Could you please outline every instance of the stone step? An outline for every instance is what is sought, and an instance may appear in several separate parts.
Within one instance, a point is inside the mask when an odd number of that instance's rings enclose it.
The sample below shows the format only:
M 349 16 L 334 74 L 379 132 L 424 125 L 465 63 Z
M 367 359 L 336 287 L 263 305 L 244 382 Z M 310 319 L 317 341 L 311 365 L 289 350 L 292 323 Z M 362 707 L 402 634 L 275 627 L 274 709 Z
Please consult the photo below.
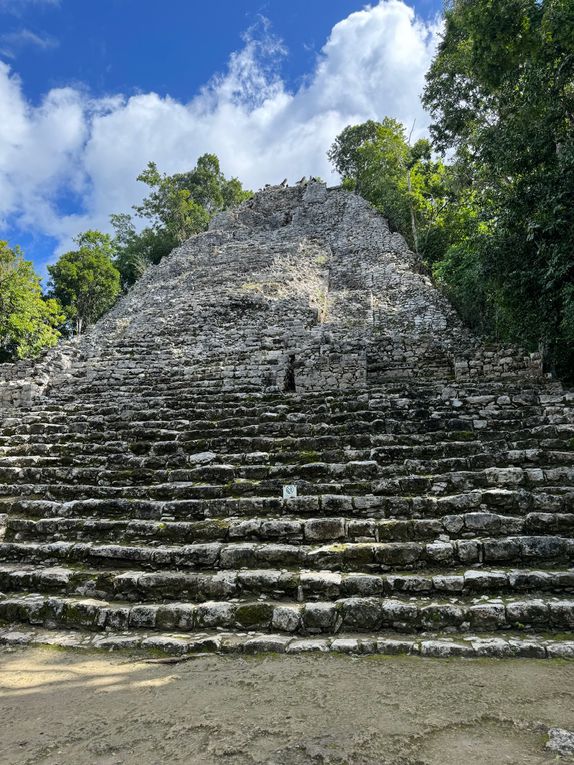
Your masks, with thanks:
M 63 541 L 49 542 L 0 542 L 0 562 L 79 562 L 89 565 L 128 567 L 141 564 L 157 571 L 171 568 L 200 570 L 211 569 L 298 567 L 316 570 L 382 572 L 407 568 L 416 569 L 478 564 L 535 565 L 545 562 L 570 564 L 574 556 L 574 538 L 556 535 L 530 536 L 486 537 L 445 542 L 379 542 L 349 543 L 341 542 L 329 545 L 314 545 L 246 542 L 228 543 L 211 542 L 188 545 L 159 545 L 155 546 Z
M 411 633 L 433 630 L 446 630 L 452 632 L 547 629 L 559 631 L 574 629 L 574 601 L 550 595 L 532 597 L 526 594 L 520 598 L 468 599 L 452 597 L 446 600 L 425 598 L 373 597 L 342 598 L 335 601 L 301 603 L 260 600 L 248 600 L 136 604 L 118 601 L 16 593 L 0 598 L 0 626 L 9 626 L 15 622 L 55 628 L 103 630 L 150 629 L 191 631 L 216 628 L 225 629 L 271 631 L 293 635 L 336 634 L 341 630 L 365 631 L 394 630 Z
M 488 430 L 498 432 L 538 428 L 569 427 L 570 412 L 550 417 L 537 411 L 530 413 L 515 413 L 511 416 L 480 412 L 458 413 L 457 418 L 451 413 L 429 415 L 422 412 L 392 414 L 380 410 L 368 411 L 350 411 L 343 413 L 316 412 L 319 407 L 312 413 L 304 411 L 255 413 L 231 418 L 218 418 L 214 412 L 206 412 L 206 419 L 197 420 L 197 412 L 186 412 L 186 419 L 155 419 L 150 416 L 144 420 L 138 420 L 140 413 L 130 415 L 124 412 L 121 417 L 109 416 L 69 418 L 47 418 L 43 421 L 36 418 L 29 421 L 19 419 L 13 424 L 6 420 L 1 431 L 7 436 L 38 435 L 49 434 L 53 437 L 64 434 L 90 432 L 98 433 L 109 430 L 125 438 L 152 435 L 155 431 L 178 434 L 188 434 L 189 438 L 215 431 L 222 431 L 227 435 L 244 428 L 249 433 L 281 431 L 291 424 L 293 430 L 304 428 L 307 432 L 325 425 L 343 433 L 352 428 L 351 432 L 357 431 L 438 433 L 442 431 L 477 431 Z
M 218 417 L 216 412 L 205 411 L 205 419 L 198 419 L 197 411 L 183 410 L 163 419 L 148 411 L 147 418 L 142 418 L 141 412 L 124 412 L 120 415 L 77 416 L 67 419 L 53 416 L 5 419 L 2 431 L 7 435 L 36 435 L 47 432 L 55 436 L 64 433 L 84 432 L 88 429 L 96 433 L 108 428 L 122 434 L 150 433 L 155 430 L 180 433 L 192 433 L 219 430 L 227 434 L 241 428 L 247 428 L 249 432 L 267 430 L 274 425 L 276 430 L 289 424 L 310 429 L 324 424 L 345 432 L 346 425 L 356 428 L 381 430 L 384 426 L 389 432 L 412 429 L 416 432 L 429 433 L 444 431 L 489 430 L 497 431 L 542 428 L 561 428 L 571 431 L 572 413 L 570 409 L 551 414 L 536 408 L 531 411 L 491 412 L 469 410 L 464 412 L 390 411 L 378 409 L 366 410 L 355 410 L 351 407 L 345 412 L 320 411 L 323 407 L 316 405 L 313 412 L 292 410 L 287 412 L 281 410 L 244 414 L 233 417 Z
M 12 486 L 21 481 L 26 485 L 39 484 L 58 486 L 162 486 L 168 484 L 186 484 L 192 487 L 212 487 L 221 496 L 227 488 L 234 495 L 246 494 L 248 486 L 259 486 L 262 494 L 282 493 L 283 485 L 296 484 L 301 491 L 305 485 L 330 485 L 361 484 L 366 491 L 380 495 L 436 496 L 457 492 L 486 491 L 494 488 L 531 491 L 552 486 L 568 489 L 574 482 L 573 468 L 568 465 L 527 465 L 519 469 L 514 462 L 505 463 L 497 459 L 477 459 L 474 467 L 459 459 L 452 459 L 450 470 L 443 464 L 439 468 L 420 464 L 410 469 L 402 464 L 381 465 L 371 459 L 354 459 L 355 454 L 346 454 L 348 462 L 312 462 L 302 463 L 250 462 L 249 456 L 244 463 L 213 462 L 208 466 L 198 467 L 196 462 L 188 461 L 183 455 L 155 456 L 148 458 L 131 458 L 123 456 L 86 460 L 64 460 L 45 465 L 39 464 L 0 466 L 0 487 Z M 7 494 L 6 488 L 1 488 L 1 494 Z M 199 488 L 203 495 L 208 489 Z
M 311 435 L 302 435 L 292 432 L 285 436 L 232 434 L 218 434 L 208 437 L 188 438 L 185 432 L 175 432 L 171 430 L 158 432 L 150 429 L 140 434 L 142 438 L 120 439 L 116 430 L 85 428 L 54 433 L 12 434 L 0 435 L 0 445 L 39 444 L 60 444 L 72 448 L 77 444 L 87 443 L 104 444 L 108 443 L 153 444 L 159 441 L 175 441 L 183 448 L 191 452 L 202 451 L 206 444 L 218 445 L 221 451 L 251 452 L 256 451 L 307 451 L 316 448 L 341 448 L 341 443 L 359 448 L 395 447 L 436 447 L 467 449 L 481 445 L 511 449 L 547 448 L 568 451 L 574 450 L 574 428 L 566 425 L 548 425 L 536 429 L 512 431 L 492 431 L 488 429 L 470 430 L 448 430 L 425 432 L 386 432 L 374 433 L 370 427 L 363 433 L 338 435 L 328 432 Z
M 446 516 L 480 512 L 522 517 L 531 513 L 554 514 L 569 514 L 574 506 L 574 492 L 570 489 L 548 493 L 545 489 L 525 490 L 492 489 L 440 496 L 419 497 L 331 494 L 301 495 L 285 500 L 280 497 L 248 496 L 231 498 L 175 499 L 151 499 L 145 491 L 140 492 L 141 497 L 136 497 L 132 486 L 123 491 L 108 487 L 98 487 L 98 491 L 85 487 L 84 495 L 90 499 L 55 500 L 50 497 L 59 494 L 56 487 L 45 485 L 34 496 L 34 486 L 12 486 L 12 493 L 0 494 L 0 512 L 12 515 L 46 518 L 61 517 L 116 517 L 147 520 L 171 519 L 185 521 L 237 517 L 259 518 L 271 515 L 287 515 L 331 517 L 344 515 L 359 518 L 408 520 L 422 518 L 442 518 Z
M 574 569 L 526 569 L 451 568 L 439 573 L 405 573 L 377 574 L 277 569 L 246 569 L 204 572 L 88 569 L 77 566 L 44 567 L 14 564 L 0 564 L 0 593 L 22 591 L 96 597 L 106 600 L 120 599 L 131 602 L 170 601 L 184 600 L 195 602 L 264 596 L 278 600 L 294 600 L 298 602 L 334 600 L 341 598 L 398 595 L 409 597 L 423 597 L 478 596 L 495 594 L 520 596 L 524 593 L 554 593 L 565 597 L 574 593 Z
M 574 484 L 574 467 L 560 466 L 528 468 L 491 466 L 473 470 L 457 469 L 455 464 L 446 472 L 424 472 L 403 466 L 380 466 L 375 460 L 353 460 L 343 463 L 312 462 L 296 464 L 226 464 L 216 463 L 165 468 L 165 461 L 161 460 L 162 468 L 142 467 L 138 464 L 116 465 L 110 460 L 101 465 L 86 466 L 82 460 L 79 465 L 42 464 L 0 466 L 0 482 L 8 484 L 16 479 L 29 483 L 35 481 L 73 484 L 122 485 L 151 485 L 169 482 L 219 486 L 239 482 L 265 482 L 261 489 L 272 488 L 276 490 L 286 483 L 317 481 L 324 482 L 350 482 L 354 480 L 377 479 L 376 494 L 396 494 L 406 489 L 410 494 L 439 493 L 438 486 L 443 494 L 446 487 L 469 491 L 490 486 L 510 487 L 543 485 L 547 484 L 567 486 Z
M 139 408 L 139 412 L 144 419 L 147 413 L 164 412 L 170 416 L 175 412 L 217 412 L 224 416 L 234 412 L 300 411 L 315 412 L 320 408 L 330 412 L 366 411 L 373 409 L 392 411 L 403 411 L 419 407 L 439 412 L 454 412 L 469 409 L 491 413 L 530 411 L 538 410 L 551 414 L 569 409 L 574 403 L 574 397 L 566 393 L 549 403 L 538 389 L 525 394 L 471 396 L 463 389 L 448 388 L 448 395 L 444 395 L 444 387 L 417 387 L 415 383 L 396 387 L 392 390 L 378 391 L 373 388 L 340 390 L 298 394 L 292 393 L 229 395 L 222 391 L 213 396 L 206 392 L 199 392 L 187 383 L 172 394 L 158 393 L 151 395 L 149 386 L 142 386 L 139 396 L 137 385 L 124 385 L 120 391 L 113 390 L 99 406 L 96 397 L 75 394 L 73 399 L 62 400 L 55 390 L 48 398 L 38 399 L 22 411 L 25 421 L 50 416 L 57 417 L 63 415 L 97 417 L 103 413 L 120 416 L 126 410 L 125 393 L 132 394 L 135 404 L 133 411 L 138 412 L 138 404 L 145 401 L 145 409 Z
M 544 438 L 557 436 L 570 442 L 574 434 L 574 428 L 569 425 L 531 425 L 519 422 L 504 422 L 498 427 L 488 424 L 477 430 L 472 421 L 460 423 L 460 428 L 453 427 L 454 423 L 444 423 L 432 428 L 426 427 L 419 422 L 403 422 L 379 419 L 370 422 L 354 419 L 345 424 L 310 423 L 289 421 L 221 428 L 217 424 L 194 429 L 159 429 L 137 427 L 109 427 L 98 429 L 88 425 L 78 427 L 77 431 L 43 427 L 40 433 L 23 429 L 15 434 L 4 429 L 4 435 L 10 438 L 5 442 L 16 444 L 18 438 L 33 442 L 56 443 L 60 437 L 71 446 L 83 434 L 87 434 L 97 442 L 118 441 L 139 444 L 155 444 L 162 441 L 169 443 L 188 443 L 190 448 L 196 449 L 195 444 L 205 442 L 223 444 L 227 442 L 246 443 L 263 439 L 272 444 L 282 439 L 319 439 L 329 435 L 332 444 L 351 439 L 368 438 L 364 445 L 377 446 L 377 436 L 425 436 L 429 444 L 444 440 L 459 441 L 476 439 L 484 442 L 505 439 L 507 443 L 532 442 L 535 448 Z
M 236 452 L 226 448 L 211 453 L 211 462 L 233 464 L 275 463 L 304 464 L 311 462 L 345 462 L 349 460 L 374 460 L 383 465 L 404 465 L 409 459 L 425 464 L 462 460 L 497 460 L 508 463 L 519 460 L 522 465 L 536 465 L 543 461 L 549 464 L 571 464 L 573 452 L 567 449 L 559 450 L 549 448 L 509 449 L 505 440 L 482 442 L 478 440 L 470 441 L 404 445 L 388 443 L 354 449 L 342 443 L 321 444 L 319 450 L 300 450 L 282 442 L 270 442 L 268 451 L 245 449 Z M 44 442 L 27 440 L 19 442 L 8 437 L 0 447 L 0 462 L 2 466 L 34 464 L 34 460 L 70 459 L 85 462 L 94 459 L 100 462 L 104 460 L 131 459 L 149 460 L 154 457 L 153 450 L 157 442 L 150 440 L 137 443 L 119 440 L 105 439 L 90 440 L 83 435 L 72 441 L 57 442 L 46 438 Z M 198 453 L 194 442 L 174 441 L 174 445 L 177 454 L 192 462 Z
M 297 401 L 327 398 L 335 400 L 349 400 L 355 394 L 361 398 L 435 397 L 445 401 L 453 399 L 471 399 L 478 403 L 488 404 L 495 400 L 504 403 L 512 402 L 520 404 L 536 401 L 551 406 L 573 402 L 572 391 L 566 390 L 558 380 L 528 379 L 483 380 L 479 379 L 451 382 L 446 387 L 443 381 L 432 382 L 427 380 L 389 381 L 383 384 L 366 386 L 359 384 L 352 388 L 337 388 L 286 392 L 269 389 L 246 393 L 239 390 L 218 392 L 197 391 L 196 387 L 189 385 L 189 380 L 175 379 L 170 375 L 178 397 L 190 401 L 201 401 L 204 396 L 209 400 L 218 400 L 225 404 L 245 400 L 251 402 L 255 400 L 274 401 L 284 398 Z M 50 392 L 50 405 L 66 405 L 78 400 L 72 385 L 59 387 Z M 155 399 L 167 398 L 167 394 L 157 393 Z M 89 360 L 90 365 L 98 362 L 93 356 Z M 137 387 L 133 382 L 126 380 L 126 385 Z M 152 378 L 158 371 L 154 368 Z M 42 403 L 38 400 L 31 405 Z M 146 381 L 146 395 L 148 386 Z
M 142 456 L 139 447 L 136 454 L 126 445 L 109 445 L 103 453 L 87 448 L 58 450 L 47 446 L 45 455 L 28 456 L 21 453 L 13 456 L 0 456 L 0 476 L 4 468 L 80 468 L 124 471 L 129 470 L 147 471 L 164 470 L 168 467 L 190 476 L 185 480 L 209 480 L 218 474 L 226 478 L 262 479 L 276 477 L 325 477 L 371 473 L 370 477 L 393 478 L 438 475 L 448 472 L 467 473 L 488 469 L 540 470 L 544 473 L 525 473 L 527 479 L 544 477 L 549 470 L 549 476 L 556 477 L 554 470 L 560 469 L 568 476 L 572 471 L 572 453 L 538 449 L 501 452 L 497 451 L 481 452 L 467 456 L 440 457 L 435 459 L 416 459 L 403 452 L 399 461 L 394 461 L 390 453 L 384 450 L 342 450 L 325 452 L 226 454 L 207 452 L 191 455 L 184 454 L 178 443 L 174 441 L 172 454 L 165 454 L 168 444 L 160 443 L 159 453 L 155 453 L 154 445 L 150 445 L 149 456 Z M 197 466 L 203 460 L 209 464 Z
M 572 406 L 574 399 L 571 391 L 564 390 L 549 394 L 550 387 L 538 384 L 517 386 L 508 380 L 508 385 L 487 382 L 477 386 L 461 383 L 450 383 L 447 387 L 441 382 L 436 383 L 412 380 L 403 382 L 393 381 L 384 385 L 319 391 L 295 392 L 230 391 L 198 389 L 187 380 L 177 382 L 171 390 L 154 388 L 155 380 L 140 385 L 137 381 L 125 381 L 121 389 L 112 388 L 104 403 L 107 409 L 118 406 L 124 399 L 123 393 L 127 391 L 138 401 L 145 400 L 152 409 L 187 407 L 231 409 L 243 406 L 273 405 L 302 406 L 315 402 L 346 406 L 361 403 L 381 402 L 381 406 L 400 405 L 407 401 L 434 403 L 438 406 L 456 408 L 463 406 L 474 406 L 484 408 L 520 408 L 526 406 L 541 406 L 550 410 Z M 90 412 L 98 410 L 98 398 L 87 390 L 80 397 L 75 390 L 72 395 L 61 388 L 50 391 L 50 397 L 33 401 L 28 410 L 32 412 L 68 410 Z M 154 378 L 159 373 L 154 369 Z
M 567 398 L 572 399 L 572 394 L 564 389 L 559 381 L 546 379 L 511 378 L 503 380 L 484 380 L 478 379 L 449 384 L 447 391 L 462 391 L 471 396 L 515 396 L 526 399 L 534 396 L 543 398 L 546 403 L 553 403 Z M 434 391 L 442 394 L 445 390 L 444 383 L 420 382 L 412 381 L 408 383 L 397 381 L 378 386 L 357 388 L 361 392 L 387 396 L 397 392 L 412 391 Z M 334 396 L 352 396 L 354 390 L 344 389 L 335 389 L 331 391 L 311 391 L 289 394 L 296 398 L 320 398 L 325 393 Z M 60 388 L 51 398 L 55 401 L 64 401 L 75 400 L 73 385 L 71 389 Z M 226 401 L 234 401 L 245 397 L 241 392 L 225 392 L 222 399 Z M 284 393 L 270 393 L 259 391 L 254 396 L 269 399 L 283 397 Z M 193 397 L 195 389 L 187 386 L 187 395 Z M 92 365 L 95 358 L 91 355 L 85 361 Z M 130 346 L 130 356 L 139 351 Z
M 394 633 L 361 634 L 343 632 L 334 637 L 295 638 L 284 634 L 250 632 L 234 633 L 207 631 L 198 633 L 190 632 L 159 631 L 151 633 L 144 630 L 100 633 L 77 630 L 48 630 L 17 625 L 12 628 L 0 629 L 0 644 L 14 647 L 26 645 L 55 647 L 79 650 L 134 651 L 178 657 L 200 653 L 215 652 L 225 654 L 300 653 L 338 653 L 357 655 L 410 655 L 438 658 L 531 658 L 574 659 L 574 640 L 552 638 L 544 634 L 528 633 L 510 633 L 458 635 L 439 633 L 428 633 L 423 636 Z
M 42 431 L 54 433 L 89 427 L 96 431 L 108 424 L 122 431 L 144 429 L 203 431 L 217 428 L 224 431 L 245 427 L 249 428 L 277 424 L 304 422 L 309 427 L 322 423 L 332 427 L 357 422 L 365 425 L 383 422 L 394 424 L 409 423 L 422 430 L 435 431 L 449 428 L 460 430 L 484 420 L 477 428 L 483 428 L 488 424 L 490 428 L 534 427 L 552 424 L 572 424 L 572 408 L 556 407 L 551 409 L 538 405 L 515 407 L 484 408 L 461 404 L 456 408 L 429 403 L 405 400 L 394 406 L 392 401 L 333 405 L 323 402 L 315 402 L 313 406 L 288 405 L 284 402 L 275 406 L 240 407 L 227 410 L 214 407 L 200 410 L 195 406 L 184 407 L 178 401 L 178 408 L 153 410 L 147 402 L 144 410 L 127 411 L 125 406 L 117 411 L 101 410 L 90 414 L 47 411 L 4 419 L 4 429 L 7 434 L 37 433 Z
M 369 478 L 374 479 L 381 475 L 381 470 L 377 462 L 370 460 L 341 463 L 303 463 L 295 465 L 284 464 L 278 465 L 261 464 L 239 465 L 215 463 L 168 470 L 139 468 L 135 466 L 123 468 L 113 465 L 108 467 L 62 466 L 50 462 L 46 465 L 33 464 L 29 466 L 11 463 L 8 467 L 0 465 L 0 481 L 9 482 L 17 478 L 27 482 L 31 480 L 76 482 L 85 483 L 88 479 L 98 483 L 136 482 L 147 485 L 169 481 L 208 484 L 228 483 L 232 481 L 250 480 L 259 481 L 265 479 L 287 482 L 293 477 L 305 481 L 312 479 L 327 481 L 331 479 L 340 480 L 348 480 Z M 563 469 L 566 476 L 568 469 Z
M 549 405 L 571 401 L 573 397 L 571 392 L 564 389 L 559 381 L 546 379 L 529 379 L 483 380 L 477 379 L 451 383 L 446 388 L 442 382 L 433 383 L 428 381 L 389 382 L 378 386 L 358 386 L 353 389 L 339 389 L 288 393 L 288 397 L 297 400 L 310 400 L 323 398 L 325 394 L 331 398 L 350 399 L 355 394 L 381 397 L 404 396 L 404 394 L 437 396 L 443 399 L 469 397 L 481 399 L 484 404 L 502 397 L 520 402 L 535 399 Z M 51 392 L 49 402 L 51 406 L 78 402 L 73 385 L 68 388 L 63 386 Z M 249 397 L 249 401 L 260 399 L 268 401 L 277 400 L 286 396 L 283 392 L 267 392 L 259 391 Z M 224 403 L 244 400 L 246 397 L 244 393 L 227 391 L 216 397 Z M 188 385 L 187 381 L 177 383 L 183 386 L 183 395 L 190 399 L 197 398 L 194 387 Z M 99 363 L 98 358 L 92 355 L 84 361 L 85 368 L 94 369 L 93 365 Z M 139 349 L 131 347 L 129 353 L 137 356 Z M 32 402 L 32 406 L 41 406 L 42 401 Z M 111 365 L 116 366 L 117 362 L 114 357 Z
M 202 503 L 216 500 L 280 498 L 285 484 L 296 485 L 299 496 L 349 496 L 358 499 L 363 496 L 371 496 L 374 488 L 380 507 L 388 507 L 393 518 L 406 513 L 408 517 L 420 515 L 442 515 L 454 496 L 471 498 L 463 501 L 476 509 L 498 508 L 513 514 L 527 511 L 570 512 L 572 507 L 573 486 L 554 486 L 543 483 L 521 487 L 480 483 L 481 488 L 475 488 L 475 483 L 466 481 L 431 482 L 426 479 L 411 478 L 391 485 L 389 481 L 382 486 L 372 481 L 344 481 L 321 483 L 294 479 L 286 481 L 259 481 L 237 480 L 224 484 L 198 484 L 186 482 L 159 483 L 147 485 L 143 482 L 126 485 L 112 484 L 82 483 L 26 483 L 0 484 L 0 499 L 3 505 L 14 501 L 43 499 L 59 502 L 68 502 L 87 499 L 112 500 L 150 500 L 165 501 L 184 500 Z M 437 502 L 445 500 L 445 508 L 437 509 Z
M 291 464 L 290 471 L 309 464 L 341 464 L 372 461 L 380 467 L 382 476 L 396 470 L 397 476 L 410 468 L 426 475 L 459 469 L 478 470 L 493 467 L 513 467 L 550 469 L 571 467 L 574 454 L 558 442 L 541 444 L 530 439 L 526 442 L 476 441 L 461 441 L 392 445 L 387 437 L 363 436 L 342 440 L 327 436 L 318 438 L 281 440 L 240 438 L 225 442 L 205 440 L 192 442 L 173 441 L 137 442 L 130 443 L 107 440 L 90 442 L 87 436 L 79 441 L 54 444 L 47 439 L 46 443 L 10 442 L 12 453 L 2 457 L 1 471 L 12 468 L 52 466 L 156 469 L 181 468 L 194 469 L 204 462 L 212 465 L 229 464 L 245 472 L 263 467 L 264 472 L 272 466 L 276 471 Z
M 158 520 L 113 519 L 100 516 L 88 518 L 60 517 L 38 520 L 9 515 L 5 524 L 5 541 L 86 541 L 127 543 L 188 544 L 217 541 L 279 541 L 289 543 L 434 541 L 440 539 L 469 539 L 488 534 L 493 537 L 503 537 L 511 535 L 567 535 L 574 532 L 574 513 L 529 513 L 522 517 L 506 516 L 494 513 L 469 512 L 435 519 L 396 520 L 392 519 L 356 519 L 344 517 L 314 518 L 303 518 L 286 515 L 274 517 L 269 515 L 263 518 L 221 518 L 198 521 L 173 521 L 165 518 Z
M 382 469 L 404 471 L 412 464 L 417 473 L 438 473 L 450 470 L 480 469 L 490 467 L 512 467 L 518 464 L 524 467 L 542 467 L 571 466 L 572 452 L 536 448 L 519 450 L 511 449 L 504 443 L 454 442 L 444 445 L 400 447 L 396 449 L 368 444 L 357 447 L 346 443 L 314 443 L 315 449 L 294 449 L 293 444 L 267 443 L 267 452 L 251 448 L 251 444 L 243 443 L 244 450 L 235 452 L 220 446 L 216 452 L 210 449 L 198 449 L 196 443 L 178 442 L 141 442 L 130 444 L 119 441 L 110 441 L 90 443 L 85 439 L 73 444 L 33 444 L 29 443 L 15 444 L 1 449 L 0 468 L 65 466 L 156 469 L 176 467 L 192 469 L 202 465 L 231 465 L 240 470 L 275 467 L 295 470 L 298 466 L 311 464 L 341 464 L 370 461 L 374 462 Z M 517 457 L 521 453 L 525 453 L 524 460 Z
M 495 467 L 472 471 L 456 471 L 426 476 L 412 473 L 396 478 L 383 478 L 374 488 L 374 494 L 402 494 L 417 495 L 429 493 L 436 495 L 493 487 L 505 488 L 543 486 L 555 486 L 570 487 L 574 486 L 574 467 L 537 468 Z
M 20 411 L 16 417 L 7 418 L 7 427 L 57 423 L 65 424 L 67 420 L 75 425 L 89 422 L 97 425 L 105 419 L 110 422 L 124 422 L 132 419 L 136 422 L 157 421 L 215 421 L 244 417 L 273 417 L 300 416 L 315 418 L 320 414 L 347 419 L 351 413 L 364 413 L 369 420 L 375 417 L 394 417 L 411 420 L 417 415 L 424 418 L 447 419 L 471 413 L 474 418 L 499 419 L 523 418 L 532 416 L 543 417 L 549 421 L 571 415 L 574 402 L 551 406 L 547 406 L 536 401 L 506 406 L 481 406 L 468 401 L 456 401 L 457 406 L 446 404 L 436 398 L 418 398 L 414 396 L 399 399 L 390 397 L 379 398 L 355 396 L 347 399 L 333 399 L 327 394 L 319 399 L 301 401 L 285 396 L 276 401 L 239 401 L 227 405 L 218 397 L 215 401 L 185 400 L 186 396 L 179 396 L 170 401 L 139 398 L 135 392 L 132 404 L 124 397 L 115 404 L 107 395 L 105 401 L 91 406 L 81 397 L 58 409 L 50 408 L 46 405 L 41 409 Z
M 0 484 L 0 497 L 23 497 L 31 499 L 42 497 L 49 499 L 69 501 L 89 497 L 96 499 L 119 498 L 143 499 L 147 498 L 164 500 L 177 499 L 192 499 L 203 500 L 248 497 L 281 497 L 284 484 L 282 481 L 260 481 L 238 480 L 223 484 L 199 484 L 185 482 L 160 483 L 148 485 L 144 482 L 129 485 L 115 484 L 98 484 L 96 476 L 93 483 L 28 483 Z M 371 493 L 372 481 L 342 481 L 325 483 L 298 481 L 294 482 L 298 489 L 298 493 L 304 495 L 341 494 L 362 495 Z
M 223 406 L 218 402 L 190 402 L 186 405 L 179 397 L 168 405 L 163 401 L 155 405 L 147 399 L 145 409 L 134 407 L 132 411 L 124 405 L 116 406 L 107 402 L 99 407 L 87 408 L 82 403 L 59 409 L 44 409 L 25 412 L 19 417 L 9 418 L 6 423 L 8 428 L 86 424 L 101 425 L 104 421 L 122 424 L 133 421 L 135 425 L 143 426 L 153 421 L 158 428 L 166 427 L 171 422 L 184 426 L 194 422 L 217 422 L 221 424 L 247 421 L 261 421 L 302 416 L 309 422 L 320 421 L 321 415 L 333 422 L 345 422 L 354 414 L 358 419 L 373 420 L 382 416 L 407 420 L 420 418 L 424 421 L 430 419 L 440 421 L 462 416 L 482 417 L 491 420 L 535 417 L 554 418 L 570 413 L 574 402 L 558 406 L 548 407 L 536 402 L 502 405 L 476 403 L 468 399 L 464 401 L 445 402 L 439 399 L 401 398 L 386 397 L 382 399 L 373 398 L 333 399 L 326 396 L 320 400 L 300 401 L 285 397 L 277 401 L 238 402 L 234 405 Z

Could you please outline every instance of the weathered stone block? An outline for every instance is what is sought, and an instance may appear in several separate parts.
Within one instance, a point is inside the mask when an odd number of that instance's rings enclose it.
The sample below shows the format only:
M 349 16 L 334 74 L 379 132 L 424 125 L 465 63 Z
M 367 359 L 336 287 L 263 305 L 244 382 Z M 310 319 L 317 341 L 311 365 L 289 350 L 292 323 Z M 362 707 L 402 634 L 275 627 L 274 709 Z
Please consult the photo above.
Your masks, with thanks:
M 381 623 L 382 613 L 382 606 L 381 601 L 375 598 L 357 598 L 340 599 L 338 605 L 344 626 L 361 630 L 371 630 L 376 631 Z

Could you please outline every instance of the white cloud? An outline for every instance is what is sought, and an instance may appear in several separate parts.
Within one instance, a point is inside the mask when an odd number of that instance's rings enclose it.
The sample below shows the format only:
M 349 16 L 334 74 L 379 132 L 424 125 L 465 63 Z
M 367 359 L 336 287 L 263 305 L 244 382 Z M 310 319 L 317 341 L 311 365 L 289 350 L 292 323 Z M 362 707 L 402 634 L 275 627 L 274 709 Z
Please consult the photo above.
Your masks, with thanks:
M 438 27 L 415 18 L 414 11 L 400 0 L 384 0 L 351 15 L 335 26 L 305 84 L 291 93 L 277 73 L 283 51 L 279 42 L 266 33 L 261 41 L 248 36 L 242 50 L 231 55 L 227 72 L 214 78 L 187 104 L 152 93 L 96 100 L 73 88 L 52 90 L 38 108 L 26 103 L 19 79 L 0 63 L 0 113 L 9 117 L 0 121 L 0 218 L 55 237 L 65 246 L 72 236 L 88 226 L 107 228 L 109 213 L 129 210 L 140 198 L 143 190 L 134 179 L 151 158 L 167 173 L 192 168 L 200 154 L 209 151 L 219 155 L 225 174 L 238 176 L 247 187 L 256 188 L 288 178 L 293 182 L 303 175 L 317 175 L 333 181 L 326 152 L 337 133 L 350 123 L 392 115 L 410 127 L 415 120 L 419 135 L 429 122 L 418 100 L 434 49 Z M 61 215 L 57 201 L 63 192 L 76 194 L 83 211 L 73 215 Z
M 80 168 L 82 155 L 89 137 L 89 126 L 83 97 L 78 91 L 68 88 L 52 89 L 39 107 L 32 107 L 25 101 L 19 79 L 10 74 L 8 66 L 0 62 L 0 112 L 5 116 L 0 122 L 0 219 L 6 223 L 8 218 L 14 216 L 32 229 L 59 236 L 61 232 L 56 202 L 59 193 L 67 185 L 80 190 L 86 178 Z
M 44 51 L 53 49 L 59 46 L 58 40 L 49 34 L 43 33 L 38 34 L 29 29 L 24 28 L 17 31 L 7 33 L 0 36 L 0 55 L 10 58 L 14 58 L 18 50 L 22 48 L 31 46 Z
M 38 7 L 42 6 L 47 7 L 57 7 L 61 5 L 61 0 L 0 0 L 0 11 L 5 12 L 14 13 L 18 15 L 26 8 L 35 6 Z

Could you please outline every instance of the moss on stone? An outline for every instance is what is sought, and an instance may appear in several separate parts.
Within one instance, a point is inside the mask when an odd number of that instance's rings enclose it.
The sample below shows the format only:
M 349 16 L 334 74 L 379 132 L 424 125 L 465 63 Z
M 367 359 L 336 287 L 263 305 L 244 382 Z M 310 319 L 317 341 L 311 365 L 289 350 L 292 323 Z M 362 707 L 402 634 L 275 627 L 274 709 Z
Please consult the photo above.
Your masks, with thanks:
M 445 433 L 444 436 L 446 440 L 459 441 L 470 441 L 475 440 L 477 436 L 474 431 L 455 430 L 449 434 Z
M 230 521 L 227 519 L 217 518 L 213 518 L 215 519 L 210 519 L 206 522 L 214 525 L 217 529 L 222 530 L 228 530 L 230 526 Z
M 236 610 L 236 621 L 240 626 L 245 627 L 265 626 L 270 623 L 273 615 L 273 606 L 267 603 L 251 603 L 239 605 Z
M 307 451 L 300 451 L 297 456 L 298 458 L 298 462 L 304 464 L 319 462 L 320 460 L 320 455 L 318 452 L 311 450 Z
M 94 607 L 91 612 L 83 604 L 68 602 L 64 610 L 63 619 L 66 625 L 78 627 L 90 627 L 95 623 L 97 616 L 97 611 Z M 43 607 L 43 622 L 49 614 L 45 614 L 46 606 Z
M 348 548 L 348 544 L 340 543 L 338 544 L 334 544 L 329 546 L 327 549 L 328 552 L 336 554 L 344 553 Z

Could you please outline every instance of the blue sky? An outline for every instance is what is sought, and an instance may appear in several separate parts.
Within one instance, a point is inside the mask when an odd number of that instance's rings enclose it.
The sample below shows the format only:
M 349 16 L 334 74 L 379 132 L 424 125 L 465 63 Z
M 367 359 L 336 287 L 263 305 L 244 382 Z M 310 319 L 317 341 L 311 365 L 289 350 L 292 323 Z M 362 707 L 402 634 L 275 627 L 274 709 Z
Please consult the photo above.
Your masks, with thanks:
M 347 124 L 390 114 L 424 131 L 427 121 L 418 98 L 436 40 L 440 1 L 418 0 L 409 6 L 398 0 L 383 0 L 367 5 L 349 0 L 218 0 L 210 4 L 178 0 L 0 0 L 0 205 L 0 237 L 21 245 L 40 271 L 71 244 L 72 237 L 87 227 L 109 228 L 109 213 L 126 211 L 141 198 L 142 188 L 134 179 L 150 158 L 168 173 L 188 169 L 205 150 L 219 154 L 226 174 L 238 176 L 249 188 L 312 174 L 327 177 L 330 171 L 325 154 L 334 136 Z

